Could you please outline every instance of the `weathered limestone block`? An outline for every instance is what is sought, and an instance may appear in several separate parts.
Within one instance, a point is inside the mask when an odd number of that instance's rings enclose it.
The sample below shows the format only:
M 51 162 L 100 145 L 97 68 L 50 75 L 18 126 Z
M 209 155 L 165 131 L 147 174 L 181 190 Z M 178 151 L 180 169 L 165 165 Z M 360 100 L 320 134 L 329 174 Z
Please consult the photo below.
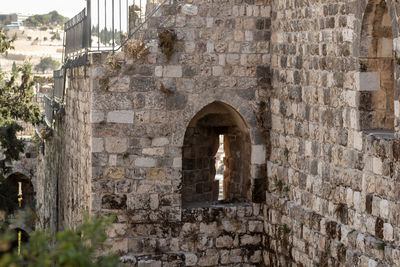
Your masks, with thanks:
M 162 156 L 164 153 L 164 148 L 157 147 L 155 148 L 143 148 L 142 153 L 143 155 L 156 156 Z
M 357 91 L 378 91 L 380 88 L 380 76 L 379 72 L 356 72 L 355 77 L 356 87 Z
M 134 192 L 136 188 L 136 184 L 131 180 L 127 180 L 123 179 L 125 180 L 120 180 L 116 182 L 116 189 L 118 193 L 129 193 Z
M 172 167 L 177 168 L 181 168 L 182 166 L 182 158 L 180 157 L 175 158 L 173 159 L 173 163 Z
M 198 259 L 196 255 L 192 253 L 185 253 L 185 265 L 188 266 L 196 266 L 197 262 Z
M 254 145 L 252 146 L 251 163 L 254 164 L 264 164 L 265 162 L 265 154 L 266 156 L 265 147 L 262 145 Z
M 127 199 L 126 195 L 109 194 L 102 196 L 102 202 L 101 207 L 104 209 L 118 209 L 116 210 L 122 209 L 126 209 L 127 205 Z
M 182 77 L 182 66 L 178 65 L 168 65 L 163 67 L 163 77 L 168 77 L 172 78 L 177 77 Z
M 125 76 L 121 77 L 114 77 L 110 78 L 109 84 L 109 88 L 108 90 L 112 92 L 125 92 L 129 91 L 130 87 L 130 77 L 128 76 Z
M 243 262 L 243 254 L 241 249 L 232 249 L 229 254 L 229 263 L 239 263 Z
M 145 210 L 150 208 L 150 196 L 145 194 L 136 194 L 132 195 L 129 195 L 128 202 L 127 207 L 128 205 L 128 209 L 133 210 L 141 209 Z
M 197 15 L 198 11 L 198 7 L 194 5 L 188 4 L 184 4 L 181 9 L 181 12 L 185 15 L 187 15 L 192 16 Z
M 216 247 L 219 248 L 228 248 L 232 247 L 233 243 L 233 240 L 231 236 L 225 235 L 226 236 L 221 236 L 216 239 Z
M 218 232 L 217 223 L 215 222 L 211 223 L 208 223 L 210 224 L 204 223 L 200 223 L 200 233 L 209 234 L 207 235 L 213 236 L 217 236 L 218 234 Z
M 105 140 L 105 147 L 107 152 L 112 153 L 123 153 L 127 151 L 128 147 L 128 138 L 122 137 L 106 137 Z
M 115 223 L 108 228 L 106 232 L 108 237 L 111 238 L 119 237 L 123 237 L 126 235 L 128 228 L 129 227 L 125 224 L 117 223 L 119 224 Z
M 107 122 L 114 123 L 125 123 L 132 124 L 134 121 L 134 113 L 133 111 L 125 110 L 119 110 L 115 111 L 112 111 L 108 112 L 107 117 Z
M 92 138 L 92 151 L 93 153 L 102 152 L 104 151 L 104 142 L 103 138 Z
M 158 147 L 165 146 L 169 144 L 169 139 L 165 137 L 158 137 L 153 139 L 152 140 L 152 146 L 154 147 Z
M 263 231 L 263 223 L 260 221 L 249 221 L 248 224 L 248 228 L 250 232 L 255 232 L 262 233 Z
M 103 121 L 104 121 L 104 112 L 97 110 L 92 110 L 91 113 L 90 122 L 93 123 L 99 123 Z
M 218 265 L 219 257 L 218 251 L 214 249 L 208 249 L 205 254 L 205 255 L 199 258 L 198 263 L 199 266 L 216 266 Z
M 146 175 L 147 179 L 161 179 L 165 178 L 166 174 L 165 169 L 161 168 L 149 168 Z
M 112 167 L 108 167 L 110 168 L 106 168 L 104 172 L 104 177 L 107 178 L 117 179 L 121 179 L 125 177 L 125 170 L 124 168 Z
M 261 236 L 259 235 L 252 235 L 244 234 L 240 239 L 240 245 L 255 245 L 260 244 L 261 240 Z
M 141 158 L 137 158 L 135 161 L 135 166 L 140 167 L 155 167 L 156 165 L 156 160 L 154 158 L 142 157 Z

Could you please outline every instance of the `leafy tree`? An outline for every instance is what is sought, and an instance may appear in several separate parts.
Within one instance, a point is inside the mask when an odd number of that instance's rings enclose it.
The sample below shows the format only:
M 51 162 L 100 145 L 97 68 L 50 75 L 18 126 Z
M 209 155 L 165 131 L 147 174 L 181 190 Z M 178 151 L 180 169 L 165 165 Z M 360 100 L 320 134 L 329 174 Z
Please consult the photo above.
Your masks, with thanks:
M 23 141 L 17 138 L 17 133 L 23 129 L 17 122 L 20 120 L 34 124 L 41 122 L 40 107 L 32 103 L 34 96 L 33 88 L 34 84 L 31 73 L 31 66 L 28 62 L 21 66 L 16 66 L 16 69 L 8 76 L 4 73 L 0 73 L 0 164 L 0 210 L 12 212 L 17 204 L 17 196 L 7 188 L 6 178 L 11 171 L 10 163 L 14 160 L 19 160 L 19 153 L 23 152 L 24 146 Z M 9 40 L 1 30 L 0 33 L 0 53 L 6 54 L 8 50 L 13 48 L 12 45 L 13 39 Z
M 8 54 L 8 50 L 13 49 L 15 48 L 12 45 L 16 38 L 16 36 L 14 36 L 10 41 L 8 38 L 5 33 L 4 33 L 2 29 L 0 29 L 0 54 L 4 54 L 6 55 Z
M 110 267 L 119 266 L 118 256 L 111 254 L 104 256 L 97 257 L 98 254 L 106 248 L 105 244 L 106 238 L 106 230 L 115 218 L 98 218 L 85 216 L 84 222 L 74 230 L 66 230 L 62 232 L 58 232 L 54 238 L 49 234 L 42 230 L 38 230 L 32 233 L 30 237 L 29 242 L 23 245 L 19 256 L 16 250 L 9 253 L 4 253 L 0 260 L 0 267 L 7 266 L 48 267 L 52 266 L 101 267 Z M 0 239 L 1 248 L 9 248 L 13 239 L 11 233 L 5 233 Z
M 27 26 L 31 26 L 35 27 L 41 25 L 63 25 L 68 19 L 68 18 L 61 15 L 56 11 L 49 12 L 51 13 L 40 15 L 36 15 L 28 17 L 23 23 Z
M 56 39 L 57 40 L 61 40 L 60 34 L 57 32 L 53 32 L 51 38 L 52 42 L 53 41 Z
M 35 66 L 35 70 L 38 71 L 42 71 L 43 73 L 48 69 L 54 70 L 58 68 L 60 65 L 60 63 L 52 58 L 53 57 L 44 57 L 46 58 L 42 58 L 39 64 Z M 47 38 L 46 39 L 47 41 Z

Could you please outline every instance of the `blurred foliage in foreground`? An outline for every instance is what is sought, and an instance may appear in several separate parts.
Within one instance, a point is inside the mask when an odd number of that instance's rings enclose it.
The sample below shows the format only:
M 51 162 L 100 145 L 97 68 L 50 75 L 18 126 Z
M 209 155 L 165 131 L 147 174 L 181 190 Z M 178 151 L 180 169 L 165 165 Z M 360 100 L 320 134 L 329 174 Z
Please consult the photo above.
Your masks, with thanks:
M 115 219 L 111 217 L 98 218 L 85 216 L 83 223 L 74 230 L 67 230 L 57 233 L 54 238 L 48 233 L 42 230 L 38 230 L 31 233 L 28 243 L 23 243 L 21 250 L 21 254 L 19 256 L 17 248 L 11 248 L 15 243 L 16 235 L 13 231 L 3 229 L 0 238 L 0 267 L 15 267 L 19 266 L 36 267 L 45 267 L 49 266 L 54 267 L 62 266 L 81 267 L 109 267 L 120 266 L 119 260 L 117 256 L 113 254 L 109 254 L 106 256 L 101 256 L 103 251 L 108 248 L 105 244 L 106 238 L 106 229 Z

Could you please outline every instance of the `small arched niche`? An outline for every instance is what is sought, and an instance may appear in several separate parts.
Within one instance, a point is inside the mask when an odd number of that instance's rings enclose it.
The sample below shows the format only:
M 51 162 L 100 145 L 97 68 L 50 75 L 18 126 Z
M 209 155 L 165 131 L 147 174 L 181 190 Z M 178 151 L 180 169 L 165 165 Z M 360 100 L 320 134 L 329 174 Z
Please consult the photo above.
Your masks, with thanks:
M 210 202 L 219 200 L 230 201 L 246 201 L 251 199 L 251 181 L 250 172 L 251 144 L 249 130 L 245 122 L 239 113 L 235 109 L 228 105 L 221 102 L 213 102 L 202 109 L 193 117 L 188 126 L 184 137 L 182 166 L 183 174 L 182 200 L 183 205 L 198 202 Z M 216 173 L 219 168 L 216 164 L 216 157 L 222 156 L 219 154 L 224 154 L 223 162 L 224 168 L 222 176 L 223 178 L 222 182 L 216 180 Z
M 18 201 L 18 197 L 19 193 L 22 193 L 21 208 L 29 207 L 33 208 L 34 202 L 35 194 L 32 182 L 31 182 L 30 178 L 23 174 L 18 172 L 12 174 L 6 179 L 7 187 L 9 190 L 9 194 L 13 195 L 13 199 L 15 196 L 15 201 Z
M 389 12 L 385 0 L 370 0 L 366 7 L 361 30 L 360 57 L 360 72 L 356 82 L 358 91 L 360 91 L 360 125 L 362 130 L 381 130 L 394 131 L 394 71 L 393 48 L 393 38 L 391 21 Z

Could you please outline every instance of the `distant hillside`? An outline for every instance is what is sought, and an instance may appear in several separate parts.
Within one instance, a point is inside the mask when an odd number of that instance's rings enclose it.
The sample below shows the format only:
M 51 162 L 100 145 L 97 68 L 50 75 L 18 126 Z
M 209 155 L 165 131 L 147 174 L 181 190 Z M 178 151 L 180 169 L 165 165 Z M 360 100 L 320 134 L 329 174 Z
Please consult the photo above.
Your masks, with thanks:
M 63 25 L 68 19 L 68 18 L 61 15 L 56 11 L 49 12 L 51 13 L 40 15 L 34 15 L 27 18 L 23 23 L 27 26 L 32 26 L 51 25 Z

